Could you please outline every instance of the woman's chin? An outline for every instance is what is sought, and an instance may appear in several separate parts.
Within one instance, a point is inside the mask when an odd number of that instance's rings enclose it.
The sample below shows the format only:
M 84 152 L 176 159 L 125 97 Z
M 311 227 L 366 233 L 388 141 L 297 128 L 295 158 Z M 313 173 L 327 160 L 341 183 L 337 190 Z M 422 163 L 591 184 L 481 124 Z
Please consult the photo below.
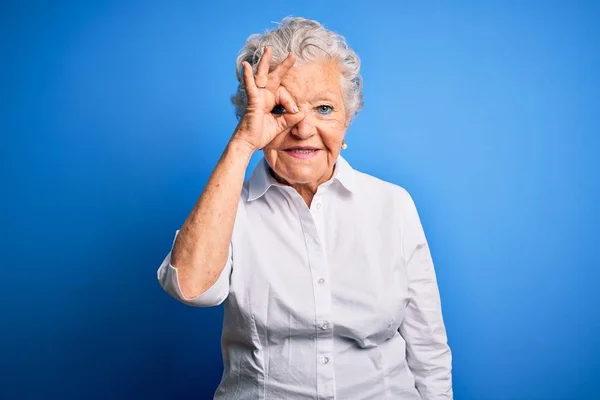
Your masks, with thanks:
M 278 175 L 285 180 L 288 184 L 295 185 L 302 185 L 321 184 L 325 175 L 326 175 L 324 168 L 316 168 L 311 166 L 307 166 L 302 168 L 291 168 L 287 169 Z

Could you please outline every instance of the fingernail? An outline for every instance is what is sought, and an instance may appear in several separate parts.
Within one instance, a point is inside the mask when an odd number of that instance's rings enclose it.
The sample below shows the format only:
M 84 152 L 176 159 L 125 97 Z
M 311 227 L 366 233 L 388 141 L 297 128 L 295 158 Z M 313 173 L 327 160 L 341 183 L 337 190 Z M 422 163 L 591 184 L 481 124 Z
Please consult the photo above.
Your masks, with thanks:
M 295 113 L 299 112 L 299 110 L 297 106 L 295 105 L 293 106 L 293 110 Z

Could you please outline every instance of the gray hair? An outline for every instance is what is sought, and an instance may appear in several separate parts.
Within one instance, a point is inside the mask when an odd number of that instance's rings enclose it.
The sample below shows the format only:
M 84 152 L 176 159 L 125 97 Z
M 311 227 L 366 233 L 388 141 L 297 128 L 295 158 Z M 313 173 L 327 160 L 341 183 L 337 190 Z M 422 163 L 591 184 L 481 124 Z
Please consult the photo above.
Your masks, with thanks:
M 360 74 L 360 60 L 356 53 L 349 47 L 344 37 L 327 29 L 316 21 L 298 17 L 286 17 L 278 23 L 277 27 L 262 34 L 254 34 L 248 37 L 236 60 L 236 74 L 238 82 L 238 86 L 236 94 L 232 96 L 231 100 L 235 107 L 236 116 L 240 119 L 246 111 L 247 103 L 246 93 L 243 81 L 243 75 L 241 66 L 243 61 L 249 62 L 255 73 L 260 58 L 266 46 L 272 47 L 273 53 L 271 64 L 271 68 L 283 61 L 289 52 L 293 52 L 297 57 L 297 63 L 304 63 L 313 61 L 319 58 L 327 57 L 338 61 L 341 73 L 341 83 L 347 115 L 354 117 L 363 106 L 362 83 L 362 78 Z

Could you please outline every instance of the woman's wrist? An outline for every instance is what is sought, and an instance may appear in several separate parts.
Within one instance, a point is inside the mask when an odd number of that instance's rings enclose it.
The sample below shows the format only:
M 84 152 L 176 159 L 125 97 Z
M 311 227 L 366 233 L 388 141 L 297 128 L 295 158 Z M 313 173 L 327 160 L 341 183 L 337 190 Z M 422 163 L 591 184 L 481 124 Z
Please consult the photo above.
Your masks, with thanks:
M 253 154 L 256 150 L 251 144 L 244 140 L 236 138 L 232 138 L 228 144 L 226 150 L 226 155 L 231 155 L 237 160 L 243 161 L 247 164 L 250 160 Z

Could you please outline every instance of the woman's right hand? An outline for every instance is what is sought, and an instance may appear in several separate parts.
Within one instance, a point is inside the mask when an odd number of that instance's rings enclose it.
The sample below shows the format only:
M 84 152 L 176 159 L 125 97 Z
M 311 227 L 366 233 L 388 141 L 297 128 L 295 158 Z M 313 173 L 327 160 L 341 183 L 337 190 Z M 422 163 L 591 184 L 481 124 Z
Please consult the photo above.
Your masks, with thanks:
M 294 53 L 289 53 L 287 58 L 269 73 L 269 68 L 272 55 L 272 47 L 266 47 L 258 64 L 256 76 L 254 76 L 251 65 L 246 60 L 242 63 L 244 83 L 247 97 L 247 108 L 245 113 L 237 127 L 232 139 L 240 141 L 248 145 L 252 151 L 260 150 L 273 140 L 277 135 L 292 127 L 304 118 L 303 112 L 300 112 L 294 100 L 290 94 L 281 84 L 281 80 L 293 65 L 296 59 Z

